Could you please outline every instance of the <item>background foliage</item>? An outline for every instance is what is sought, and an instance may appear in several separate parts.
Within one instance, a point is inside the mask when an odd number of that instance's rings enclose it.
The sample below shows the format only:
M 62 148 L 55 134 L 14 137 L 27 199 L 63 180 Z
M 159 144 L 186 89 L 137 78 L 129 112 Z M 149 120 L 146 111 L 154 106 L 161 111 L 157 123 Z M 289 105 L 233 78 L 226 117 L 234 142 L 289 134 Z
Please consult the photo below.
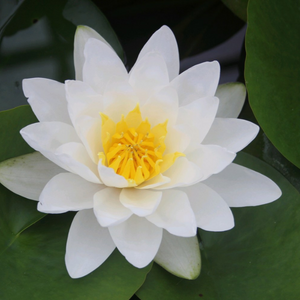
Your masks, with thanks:
M 73 213 L 48 217 L 36 211 L 36 203 L 17 196 L 0 186 L 0 299 L 8 300 L 21 299 L 116 299 L 197 299 L 223 300 L 258 299 L 298 299 L 300 295 L 298 280 L 300 276 L 300 237 L 298 229 L 300 225 L 300 172 L 300 126 L 299 122 L 300 38 L 299 0 L 276 1 L 272 0 L 162 0 L 114 0 L 110 1 L 86 0 L 1 0 L 0 8 L 0 109 L 5 110 L 27 103 L 21 88 L 22 78 L 44 77 L 62 81 L 74 78 L 72 57 L 74 33 L 77 25 L 89 25 L 107 39 L 130 70 L 140 49 L 152 33 L 164 24 L 170 26 L 176 35 L 182 59 L 201 53 L 221 44 L 240 30 L 247 23 L 246 41 L 239 58 L 240 75 L 239 80 L 246 83 L 249 97 L 240 117 L 258 123 L 262 129 L 255 141 L 238 156 L 236 162 L 258 171 L 272 178 L 282 189 L 283 195 L 280 200 L 265 206 L 233 209 L 236 225 L 233 230 L 221 233 L 199 231 L 203 267 L 199 278 L 193 281 L 180 279 L 166 272 L 155 263 L 141 270 L 135 269 L 116 251 L 103 266 L 85 278 L 74 280 L 69 278 L 64 266 L 65 241 Z M 23 142 L 18 133 L 20 129 L 36 120 L 28 105 L 0 113 L 0 161 L 33 151 Z

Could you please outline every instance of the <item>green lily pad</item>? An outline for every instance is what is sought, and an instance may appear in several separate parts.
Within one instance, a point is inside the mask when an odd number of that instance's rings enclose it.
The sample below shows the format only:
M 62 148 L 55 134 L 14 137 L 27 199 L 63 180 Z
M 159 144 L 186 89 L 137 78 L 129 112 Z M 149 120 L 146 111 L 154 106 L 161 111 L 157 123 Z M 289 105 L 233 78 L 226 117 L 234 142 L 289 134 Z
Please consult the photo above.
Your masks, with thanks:
M 237 208 L 232 209 L 235 219 L 235 226 L 232 230 L 221 233 L 210 232 L 199 230 L 202 241 L 201 246 L 203 262 L 200 277 L 194 281 L 185 281 L 175 277 L 158 267 L 154 267 L 149 274 L 145 283 L 137 294 L 142 300 L 159 299 L 165 300 L 194 299 L 227 300 L 245 300 L 262 299 L 266 300 L 281 299 L 298 299 L 300 294 L 300 288 L 298 281 L 300 274 L 300 236 L 297 228 L 300 228 L 300 199 L 299 192 L 279 173 L 263 162 L 247 154 L 239 153 L 236 162 L 264 174 L 274 180 L 282 188 L 283 196 L 278 200 L 269 204 L 255 207 Z
M 246 37 L 246 49 L 247 55 L 246 60 L 245 73 L 246 83 L 248 91 L 250 104 L 257 119 L 259 124 L 262 128 L 267 136 L 277 149 L 289 160 L 298 167 L 300 167 L 300 122 L 299 113 L 300 109 L 299 94 L 300 66 L 300 57 L 299 53 L 300 43 L 299 35 L 300 29 L 299 6 L 299 2 L 294 0 L 280 1 L 275 2 L 270 0 L 260 1 L 250 1 L 248 7 L 248 27 Z
M 23 139 L 19 133 L 22 128 L 30 124 L 37 122 L 37 119 L 28 105 L 24 105 L 17 108 L 6 111 L 0 112 L 0 129 L 1 127 L 0 136 L 1 143 L 0 150 L 0 162 L 5 160 L 25 154 L 30 153 L 34 151 Z
M 300 169 L 298 168 L 285 158 L 274 146 L 270 141 L 261 129 L 254 141 L 247 146 L 243 151 L 256 157 L 264 161 L 278 171 L 300 192 Z M 246 102 L 244 107 L 239 117 L 242 119 L 250 120 L 251 122 L 258 123 L 253 114 L 248 102 Z
M 151 268 L 151 264 L 143 269 L 138 269 L 129 264 L 121 254 L 116 250 L 102 266 L 92 273 L 85 277 L 80 279 L 71 279 L 67 273 L 64 262 L 65 246 L 69 228 L 73 215 L 72 213 L 61 215 L 49 215 L 34 225 L 25 230 L 15 233 L 5 226 L 5 219 L 1 209 L 1 232 L 6 234 L 1 234 L 0 265 L 0 298 L 13 300 L 16 299 L 28 299 L 62 300 L 69 299 L 80 300 L 87 299 L 91 300 L 105 299 L 128 300 L 142 284 L 147 274 Z M 17 202 L 15 209 L 21 208 Z M 1 186 L 0 190 L 5 189 Z M 3 195 L 1 192 L 1 201 Z

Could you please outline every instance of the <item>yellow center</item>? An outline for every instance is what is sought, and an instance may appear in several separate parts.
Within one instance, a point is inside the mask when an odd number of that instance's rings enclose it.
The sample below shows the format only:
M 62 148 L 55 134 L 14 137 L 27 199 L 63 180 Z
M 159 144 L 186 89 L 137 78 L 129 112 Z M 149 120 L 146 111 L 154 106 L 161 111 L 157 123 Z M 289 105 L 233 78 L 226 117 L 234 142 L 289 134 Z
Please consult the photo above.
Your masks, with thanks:
M 167 134 L 167 124 L 168 120 L 151 128 L 151 124 L 149 123 L 147 117 L 143 122 L 139 106 L 139 104 L 125 117 L 122 115 L 121 121 L 116 124 L 107 116 L 101 113 L 102 121 L 102 142 L 104 151 L 97 154 L 103 165 L 113 168 L 116 173 L 126 178 L 131 186 L 136 186 L 147 180 L 151 179 L 157 175 L 166 171 L 175 161 L 177 157 L 185 155 L 177 152 L 164 155 L 166 147 L 164 142 Z

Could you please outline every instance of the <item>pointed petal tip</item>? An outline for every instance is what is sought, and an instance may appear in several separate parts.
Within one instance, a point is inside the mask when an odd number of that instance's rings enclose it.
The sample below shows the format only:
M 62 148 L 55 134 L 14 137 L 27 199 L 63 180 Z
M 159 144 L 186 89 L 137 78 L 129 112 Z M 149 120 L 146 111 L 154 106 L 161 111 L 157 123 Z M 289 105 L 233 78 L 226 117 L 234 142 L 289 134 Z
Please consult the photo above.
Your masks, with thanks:
M 274 187 L 274 198 L 276 198 L 272 201 L 278 200 L 282 195 L 282 191 L 278 185 L 273 181 Z
M 152 261 L 148 262 L 150 261 L 139 260 L 141 261 L 137 260 L 133 261 L 129 259 L 127 259 L 126 255 L 125 257 L 130 263 L 131 264 L 135 267 L 141 269 L 147 267 L 150 263 L 151 265 Z
M 192 237 L 181 237 L 170 234 L 164 230 L 162 242 L 158 252 L 154 260 L 158 264 L 172 274 L 178 277 L 190 280 L 194 280 L 199 276 L 201 269 L 201 258 L 198 240 L 196 236 Z
M 164 25 L 162 26 L 157 30 L 160 31 L 164 31 L 172 34 L 173 36 L 174 34 L 171 28 L 167 25 Z
M 73 264 L 69 262 L 69 259 L 67 253 L 65 256 L 65 263 L 67 271 L 69 275 L 72 279 L 76 279 L 81 278 L 89 274 L 90 273 L 89 271 L 83 272 Z
M 99 35 L 98 34 L 95 30 L 88 26 L 84 25 L 79 25 L 76 27 L 75 36 L 75 37 L 82 34 L 86 34 L 91 35 L 92 38 L 93 34 Z

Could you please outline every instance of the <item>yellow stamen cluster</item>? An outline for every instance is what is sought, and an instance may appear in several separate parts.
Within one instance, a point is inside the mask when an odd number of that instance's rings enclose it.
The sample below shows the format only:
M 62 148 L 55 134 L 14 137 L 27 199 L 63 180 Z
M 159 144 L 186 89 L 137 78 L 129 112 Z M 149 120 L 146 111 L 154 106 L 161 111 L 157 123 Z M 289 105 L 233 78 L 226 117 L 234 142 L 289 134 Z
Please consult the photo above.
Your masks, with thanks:
M 170 167 L 178 156 L 184 155 L 177 152 L 170 155 L 162 156 L 166 148 L 164 142 L 167 132 L 167 121 L 152 128 L 147 119 L 143 122 L 138 104 L 133 111 L 129 112 L 125 119 L 123 115 L 121 121 L 116 124 L 106 115 L 101 114 L 102 120 L 102 141 L 104 152 L 99 152 L 98 157 L 102 160 L 102 164 L 114 169 L 115 172 L 128 180 L 133 185 L 138 185 L 145 181 L 150 179 L 162 172 L 161 168 L 164 170 Z

